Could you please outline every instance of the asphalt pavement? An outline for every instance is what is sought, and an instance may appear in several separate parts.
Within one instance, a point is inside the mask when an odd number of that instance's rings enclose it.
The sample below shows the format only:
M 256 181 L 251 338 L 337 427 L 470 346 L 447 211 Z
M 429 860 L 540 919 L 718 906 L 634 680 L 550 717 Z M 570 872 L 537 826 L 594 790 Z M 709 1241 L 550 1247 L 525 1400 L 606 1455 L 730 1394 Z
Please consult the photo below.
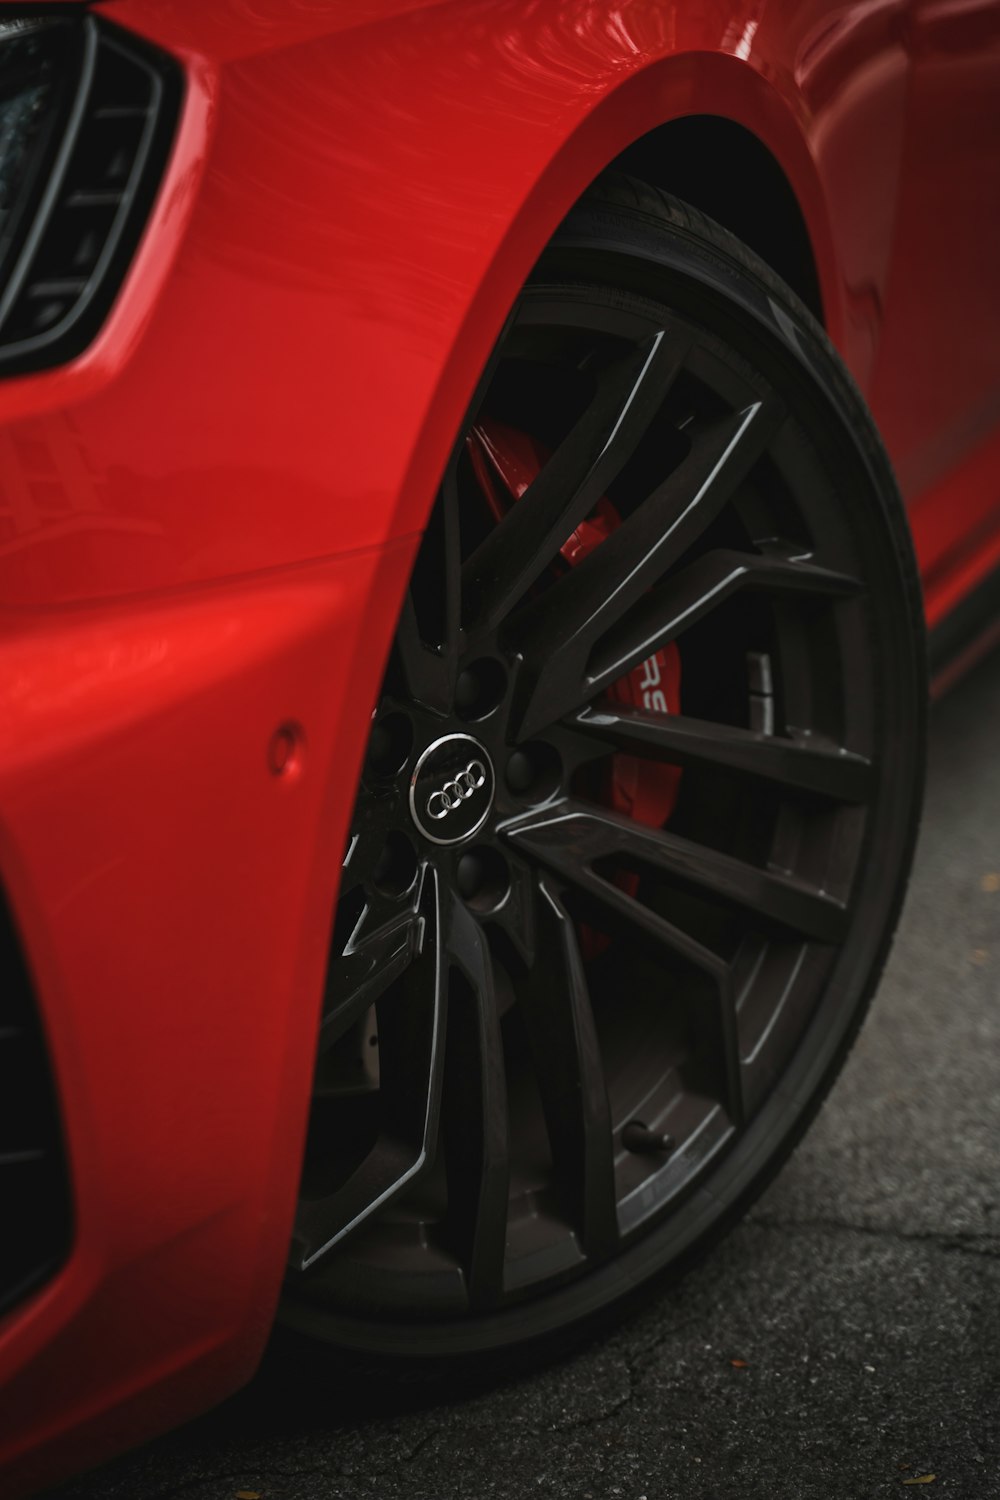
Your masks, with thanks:
M 231 1500 L 242 1492 L 269 1500 L 521 1500 L 537 1496 L 573 1500 L 713 1500 L 749 1496 L 796 1500 L 946 1493 L 978 1500 L 1000 1497 L 1000 657 L 981 667 L 934 710 L 927 805 L 914 879 L 891 961 L 867 1025 L 822 1114 L 786 1168 L 743 1224 L 676 1287 L 655 1291 L 644 1310 L 572 1358 L 519 1380 L 456 1398 L 433 1391 L 369 1393 L 351 1399 L 312 1369 L 298 1373 L 273 1356 L 247 1390 L 205 1418 L 59 1491 L 59 1500 Z

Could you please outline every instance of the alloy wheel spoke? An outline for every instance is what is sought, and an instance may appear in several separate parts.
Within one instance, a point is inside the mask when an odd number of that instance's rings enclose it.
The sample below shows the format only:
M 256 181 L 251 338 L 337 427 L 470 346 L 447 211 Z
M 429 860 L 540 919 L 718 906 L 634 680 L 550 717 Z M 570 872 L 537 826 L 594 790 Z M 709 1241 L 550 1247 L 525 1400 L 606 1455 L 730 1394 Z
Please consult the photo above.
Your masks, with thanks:
M 438 531 L 429 557 L 420 559 L 404 603 L 396 635 L 397 653 L 406 691 L 413 700 L 443 714 L 453 706 L 461 639 L 461 542 L 458 482 L 458 454 L 453 455 L 444 476 L 434 520 Z
M 421 636 L 411 591 L 404 600 L 396 635 L 396 647 L 405 690 L 414 701 L 439 712 L 446 712 L 451 700 L 450 686 L 454 675 L 454 666 L 448 656 L 424 643 Z
M 734 990 L 732 970 L 727 967 L 724 973 L 720 975 L 717 990 L 719 1013 L 719 1035 L 722 1053 L 722 1083 L 724 1094 L 724 1102 L 733 1125 L 740 1129 L 745 1121 L 745 1100 L 738 1017 Z
M 656 945 L 675 955 L 719 983 L 728 966 L 720 956 L 594 869 L 588 860 L 581 856 L 573 841 L 573 832 L 568 817 L 564 827 L 557 812 L 544 821 L 524 820 L 506 827 L 505 834 L 528 857 L 533 857 L 565 882 L 575 887 L 602 912 L 610 925 L 634 928 Z
M 464 567 L 464 583 L 479 627 L 494 627 L 527 592 L 627 461 L 662 405 L 687 351 L 687 341 L 661 330 L 602 372 L 594 399 L 519 501 L 477 548 Z
M 682 715 L 655 714 L 639 708 L 610 705 L 584 708 L 568 721 L 571 726 L 620 751 L 678 765 L 712 765 L 744 776 L 845 803 L 865 803 L 871 793 L 873 776 L 870 760 L 840 747 L 806 739 L 797 741 Z
M 588 653 L 586 643 L 578 636 L 563 645 L 558 625 L 548 639 L 539 631 L 535 644 L 535 670 L 522 674 L 526 684 L 518 728 L 519 735 L 527 737 L 589 702 L 605 689 L 739 592 L 752 589 L 775 595 L 784 594 L 822 601 L 855 597 L 862 589 L 858 580 L 799 559 L 722 549 L 711 551 L 649 590 L 633 610 Z
M 533 965 L 539 941 L 537 914 L 537 884 L 536 871 L 525 862 L 511 858 L 508 862 L 510 889 L 502 908 L 492 916 L 496 926 L 505 932 L 523 962 L 529 966 Z
M 521 612 L 511 626 L 527 641 L 544 640 L 547 649 L 578 654 L 585 658 L 597 642 L 671 568 L 678 563 L 721 511 L 773 437 L 784 418 L 784 408 L 773 399 L 756 402 L 726 418 L 719 418 L 691 435 L 691 449 L 674 470 L 605 541 L 550 587 L 540 599 Z
M 840 943 L 846 931 L 847 915 L 844 904 L 804 881 L 750 864 L 667 831 L 650 829 L 600 807 L 565 802 L 541 817 L 521 821 L 505 830 L 518 846 L 564 876 L 576 865 L 591 870 L 598 860 L 632 861 L 698 893 L 739 907 L 763 920 L 811 940 L 833 944 Z
M 818 566 L 807 560 L 721 549 L 706 554 L 650 592 L 630 619 L 610 634 L 595 653 L 589 675 L 590 692 L 598 692 L 740 591 L 755 590 L 773 595 L 788 595 L 822 601 L 856 597 L 862 586 L 855 578 Z
M 597 1258 L 612 1253 L 618 1239 L 610 1110 L 604 1072 L 585 973 L 575 929 L 552 881 L 543 876 L 539 882 L 540 904 L 538 957 L 530 974 L 524 1014 L 558 1183 L 566 1196 L 572 1220 L 587 1254 Z
M 460 505 L 458 485 L 458 457 L 456 453 L 450 461 L 442 483 L 439 501 L 442 524 L 443 575 L 441 581 L 444 595 L 443 604 L 444 629 L 442 641 L 443 652 L 453 667 L 451 686 L 454 690 L 454 665 L 457 661 L 460 647 L 462 582 Z
M 427 869 L 420 906 L 424 940 L 420 956 L 405 968 L 403 984 L 393 994 L 385 984 L 376 1005 L 378 1020 L 381 1118 L 378 1136 L 366 1157 L 338 1189 L 324 1196 L 300 1199 L 294 1233 L 293 1258 L 303 1270 L 336 1246 L 432 1165 L 437 1138 L 447 1013 L 447 971 L 443 951 L 442 893 L 436 872 Z
M 503 1290 L 509 1190 L 509 1153 L 506 1075 L 496 996 L 493 962 L 484 931 L 460 901 L 451 897 L 447 917 L 447 958 L 452 970 L 442 1126 L 448 1197 L 448 1231 L 465 1271 L 469 1298 L 472 1305 L 487 1306 L 499 1300 Z
M 407 969 L 420 952 L 424 933 L 424 921 L 414 912 L 409 911 L 349 945 L 332 968 L 326 1003 L 320 1029 L 319 1049 L 321 1053 L 334 1044 Z

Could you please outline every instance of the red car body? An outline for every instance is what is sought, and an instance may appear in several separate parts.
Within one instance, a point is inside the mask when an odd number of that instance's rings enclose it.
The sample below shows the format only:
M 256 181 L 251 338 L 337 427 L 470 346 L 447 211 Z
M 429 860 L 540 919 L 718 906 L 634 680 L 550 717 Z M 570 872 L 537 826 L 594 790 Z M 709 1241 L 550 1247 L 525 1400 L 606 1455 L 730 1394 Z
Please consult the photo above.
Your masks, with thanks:
M 1000 565 L 1000 21 L 994 0 L 716 0 L 693 6 L 674 0 L 445 0 L 112 1 L 97 10 L 178 58 L 186 82 L 175 144 L 144 235 L 110 315 L 93 344 L 69 365 L 0 382 L 0 877 L 28 962 L 57 1082 L 75 1208 L 72 1249 L 61 1270 L 0 1323 L 0 1442 L 6 1495 L 39 1485 L 196 1413 L 249 1378 L 273 1320 L 290 1236 L 332 907 L 367 725 L 415 547 L 476 380 L 525 275 L 568 208 L 612 159 L 671 120 L 707 116 L 743 127 L 766 152 L 806 226 L 826 326 L 874 411 L 910 507 L 932 632 L 943 632 Z M 969 652 L 938 661 L 940 685 Z

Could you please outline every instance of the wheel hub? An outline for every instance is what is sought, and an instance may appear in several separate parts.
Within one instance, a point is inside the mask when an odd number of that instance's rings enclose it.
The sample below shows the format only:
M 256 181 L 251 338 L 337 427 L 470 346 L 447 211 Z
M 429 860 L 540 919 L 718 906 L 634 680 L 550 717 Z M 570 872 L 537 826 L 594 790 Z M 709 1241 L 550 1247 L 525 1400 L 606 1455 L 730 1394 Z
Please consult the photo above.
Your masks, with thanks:
M 455 733 L 434 740 L 417 759 L 410 779 L 409 806 L 413 823 L 422 836 L 437 845 L 454 845 L 468 839 L 484 825 L 492 808 L 495 789 L 495 775 L 491 758 L 483 745 L 471 735 Z

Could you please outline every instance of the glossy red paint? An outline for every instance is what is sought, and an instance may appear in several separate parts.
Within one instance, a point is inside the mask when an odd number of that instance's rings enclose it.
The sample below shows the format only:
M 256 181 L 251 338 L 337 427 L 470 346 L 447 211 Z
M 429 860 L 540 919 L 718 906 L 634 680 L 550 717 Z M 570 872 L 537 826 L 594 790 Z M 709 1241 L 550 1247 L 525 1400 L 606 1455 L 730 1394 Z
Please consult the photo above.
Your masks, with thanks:
M 268 1331 L 289 1237 L 330 914 L 366 725 L 415 543 L 476 379 L 520 284 L 563 213 L 618 152 L 666 120 L 715 114 L 750 129 L 780 164 L 809 227 L 829 330 L 873 405 L 909 495 L 935 623 L 1000 556 L 1000 348 L 995 263 L 1000 146 L 1000 45 L 991 1 L 714 0 L 696 7 L 670 1 L 348 0 L 334 7 L 286 0 L 113 0 L 106 13 L 175 53 L 189 80 L 177 145 L 153 218 L 114 312 L 93 347 L 70 367 L 0 384 L 0 873 L 24 938 L 51 1042 L 69 1138 L 78 1217 L 74 1251 L 62 1273 L 0 1328 L 0 1449 L 10 1496 L 185 1418 L 250 1375 Z M 291 771 L 276 776 L 268 754 L 274 733 L 288 723 L 300 734 Z

